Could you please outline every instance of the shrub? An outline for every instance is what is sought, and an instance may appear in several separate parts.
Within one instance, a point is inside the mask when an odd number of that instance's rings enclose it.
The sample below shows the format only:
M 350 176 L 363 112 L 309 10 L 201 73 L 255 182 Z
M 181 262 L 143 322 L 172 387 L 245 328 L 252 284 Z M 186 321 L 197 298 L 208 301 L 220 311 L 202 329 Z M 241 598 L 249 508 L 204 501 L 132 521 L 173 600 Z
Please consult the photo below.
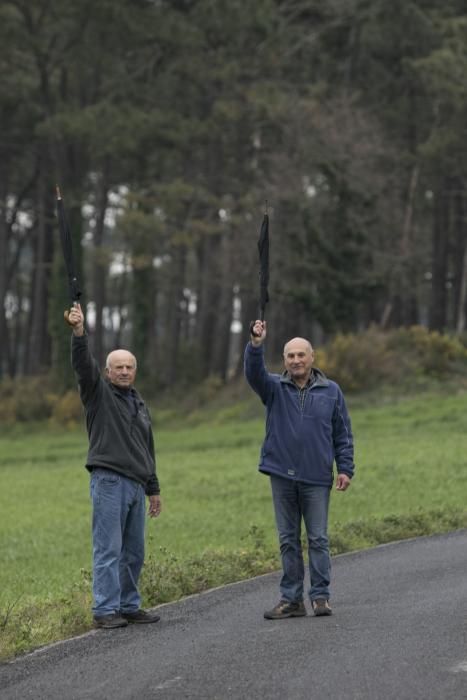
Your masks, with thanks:
M 77 389 L 61 394 L 57 393 L 52 380 L 47 375 L 33 377 L 23 377 L 14 379 L 8 378 L 1 381 L 0 406 L 0 423 L 11 425 L 16 423 L 39 422 L 46 420 L 51 420 L 55 423 L 71 427 L 82 420 L 83 413 Z
M 467 350 L 458 338 L 447 335 L 443 335 L 436 331 L 430 331 L 426 328 L 421 326 L 414 326 L 409 328 L 399 328 L 388 335 L 387 345 L 390 350 L 397 352 L 399 358 L 404 353 L 408 354 L 412 361 L 411 363 L 417 373 L 440 378 L 444 376 L 454 369 L 457 363 L 467 363 Z
M 11 424 L 22 422 L 37 421 L 47 419 L 51 414 L 53 399 L 50 382 L 46 376 L 38 376 L 12 379 L 8 378 L 2 381 L 1 386 L 0 415 L 0 422 Z
M 391 372 L 393 361 L 392 355 L 386 346 L 387 340 L 385 334 L 372 326 L 368 331 L 357 334 L 337 335 L 324 349 L 317 352 L 316 365 L 340 385 L 346 391 L 359 391 L 373 388 L 386 379 Z
M 64 395 L 53 397 L 52 406 L 51 421 L 55 423 L 69 427 L 74 427 L 77 423 L 81 423 L 83 419 L 83 410 L 78 391 L 76 390 L 69 390 Z
M 401 328 L 390 331 L 383 331 L 373 326 L 366 331 L 356 334 L 338 335 L 326 346 L 317 352 L 316 363 L 328 376 L 338 382 L 344 390 L 354 392 L 370 390 L 384 384 L 413 386 L 421 380 L 442 379 L 448 376 L 467 376 L 467 351 L 460 339 L 419 326 Z

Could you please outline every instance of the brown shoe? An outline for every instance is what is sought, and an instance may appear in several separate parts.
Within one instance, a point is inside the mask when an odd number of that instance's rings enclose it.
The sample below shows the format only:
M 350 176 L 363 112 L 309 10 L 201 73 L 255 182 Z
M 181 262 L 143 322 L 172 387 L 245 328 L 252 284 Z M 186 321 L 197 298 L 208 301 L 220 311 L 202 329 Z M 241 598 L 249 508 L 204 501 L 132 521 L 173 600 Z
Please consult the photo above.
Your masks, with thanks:
M 313 611 L 315 616 L 327 616 L 332 615 L 332 610 L 327 599 L 317 599 L 312 601 L 312 605 Z
M 307 616 L 307 613 L 303 601 L 295 602 L 290 602 L 281 600 L 274 608 L 264 613 L 264 619 L 283 619 L 293 617 Z

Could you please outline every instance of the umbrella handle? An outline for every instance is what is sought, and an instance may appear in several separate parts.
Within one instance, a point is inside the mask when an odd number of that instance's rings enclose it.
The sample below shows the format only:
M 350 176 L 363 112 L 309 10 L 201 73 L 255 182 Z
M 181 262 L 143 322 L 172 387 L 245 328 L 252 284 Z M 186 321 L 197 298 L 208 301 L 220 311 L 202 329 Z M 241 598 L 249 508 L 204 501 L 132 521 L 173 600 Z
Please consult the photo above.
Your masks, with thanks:
M 70 323 L 69 318 L 69 311 L 70 310 L 66 309 L 63 314 L 65 322 L 70 326 L 73 327 L 73 324 Z M 73 307 L 77 307 L 78 306 L 78 302 L 74 301 L 76 302 L 73 302 Z
M 255 324 L 255 321 L 250 321 L 249 330 L 251 335 L 255 337 L 260 337 L 260 334 L 255 333 L 253 329 Z

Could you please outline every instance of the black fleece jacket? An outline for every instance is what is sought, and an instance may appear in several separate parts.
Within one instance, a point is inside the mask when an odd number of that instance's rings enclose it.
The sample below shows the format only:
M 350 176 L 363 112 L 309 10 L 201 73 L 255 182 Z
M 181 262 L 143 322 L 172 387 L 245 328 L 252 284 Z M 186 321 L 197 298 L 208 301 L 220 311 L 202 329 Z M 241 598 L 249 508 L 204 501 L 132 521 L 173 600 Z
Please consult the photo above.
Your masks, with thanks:
M 123 391 L 103 378 L 98 365 L 88 348 L 88 335 L 78 336 L 72 335 L 72 365 L 78 380 L 80 395 L 85 411 L 89 443 L 86 467 L 90 472 L 95 467 L 108 468 L 142 484 L 147 495 L 160 494 L 160 489 L 156 474 L 154 442 L 149 412 L 139 394 L 132 388 L 127 392 Z

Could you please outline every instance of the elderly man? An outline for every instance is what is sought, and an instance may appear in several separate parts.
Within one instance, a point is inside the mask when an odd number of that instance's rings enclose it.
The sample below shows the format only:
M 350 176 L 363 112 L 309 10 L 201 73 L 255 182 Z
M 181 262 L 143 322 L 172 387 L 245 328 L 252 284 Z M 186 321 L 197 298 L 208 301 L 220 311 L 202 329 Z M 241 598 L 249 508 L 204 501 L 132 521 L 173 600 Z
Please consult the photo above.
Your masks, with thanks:
M 137 585 L 144 559 L 145 493 L 149 498 L 149 517 L 157 517 L 161 509 L 160 491 L 155 469 L 154 442 L 149 414 L 140 396 L 133 387 L 136 374 L 136 358 L 127 350 L 115 350 L 108 355 L 106 365 L 106 380 L 102 376 L 100 370 L 88 347 L 88 339 L 84 326 L 84 316 L 80 305 L 75 305 L 68 313 L 67 320 L 73 328 L 72 343 L 72 365 L 78 379 L 81 399 L 85 410 L 89 444 L 86 466 L 91 473 L 91 494 L 93 506 L 92 530 L 93 538 L 93 605 L 94 625 L 100 628 L 111 629 L 125 626 L 129 623 L 153 623 L 159 620 L 159 615 L 140 609 L 141 600 Z
M 266 322 L 258 320 L 254 323 L 245 354 L 245 375 L 251 387 L 260 397 L 266 408 L 266 434 L 261 453 L 259 470 L 270 476 L 276 523 L 278 529 L 283 572 L 280 584 L 281 599 L 277 605 L 263 614 L 266 619 L 280 619 L 307 615 L 303 600 L 304 586 L 304 566 L 301 542 L 301 522 L 303 518 L 307 532 L 310 580 L 309 596 L 314 614 L 319 616 L 333 614 L 329 603 L 330 560 L 327 530 L 329 498 L 333 479 L 333 464 L 335 459 L 337 467 L 336 489 L 346 491 L 354 472 L 352 431 L 342 392 L 337 384 L 331 381 L 318 369 L 313 367 L 314 353 L 311 344 L 304 338 L 295 338 L 286 343 L 284 350 L 284 371 L 283 375 L 269 373 L 265 368 L 263 346 L 266 335 Z

